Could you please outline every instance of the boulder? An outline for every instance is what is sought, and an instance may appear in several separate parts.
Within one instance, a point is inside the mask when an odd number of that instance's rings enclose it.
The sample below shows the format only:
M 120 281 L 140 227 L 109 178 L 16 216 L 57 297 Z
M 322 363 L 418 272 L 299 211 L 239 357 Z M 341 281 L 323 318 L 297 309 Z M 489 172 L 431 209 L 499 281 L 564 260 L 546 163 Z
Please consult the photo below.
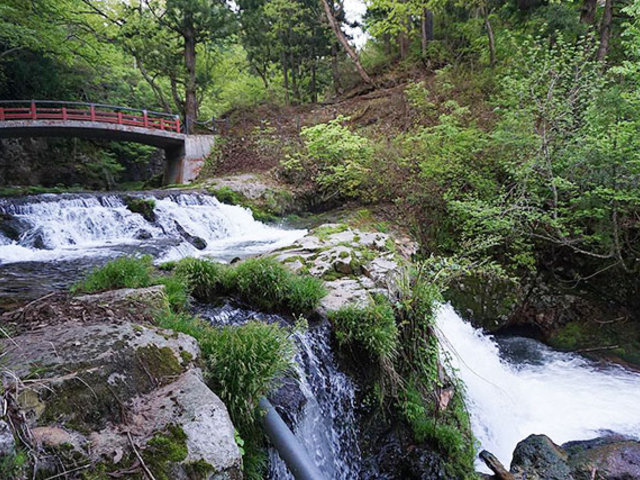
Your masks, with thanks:
M 640 442 L 618 435 L 613 434 L 586 441 L 580 441 L 565 443 L 561 447 L 555 444 L 546 435 L 532 435 L 518 444 L 514 453 L 509 473 L 487 452 L 482 452 L 481 457 L 496 474 L 498 478 L 513 478 L 517 480 L 590 480 L 594 479 L 607 480 L 623 480 L 640 478 Z
M 531 435 L 519 443 L 514 451 L 511 467 L 511 471 L 514 475 L 528 478 L 531 480 L 565 480 L 570 478 L 571 471 L 568 464 L 568 455 L 558 446 L 553 443 L 550 438 L 544 435 Z
M 4 236 L 13 241 L 18 241 L 23 233 L 29 230 L 32 226 L 26 220 L 7 213 L 0 213 L 0 231 Z
M 189 243 L 199 250 L 204 250 L 207 246 L 207 242 L 200 237 L 192 235 L 188 232 L 176 221 L 175 225 L 178 232 L 181 236 L 183 238 Z
M 197 342 L 191 337 L 155 327 L 128 322 L 113 323 L 107 322 L 89 325 L 79 322 L 50 325 L 0 342 L 0 347 L 4 353 L 3 382 L 14 418 L 25 419 L 19 428 L 32 432 L 33 449 L 38 453 L 37 474 L 43 478 L 57 475 L 73 468 L 80 460 L 91 465 L 93 470 L 116 474 L 141 475 L 146 467 L 158 478 L 195 478 L 242 479 L 242 459 L 234 435 L 234 428 L 224 404 L 205 384 L 197 364 L 199 353 Z M 88 297 L 85 301 L 99 301 Z

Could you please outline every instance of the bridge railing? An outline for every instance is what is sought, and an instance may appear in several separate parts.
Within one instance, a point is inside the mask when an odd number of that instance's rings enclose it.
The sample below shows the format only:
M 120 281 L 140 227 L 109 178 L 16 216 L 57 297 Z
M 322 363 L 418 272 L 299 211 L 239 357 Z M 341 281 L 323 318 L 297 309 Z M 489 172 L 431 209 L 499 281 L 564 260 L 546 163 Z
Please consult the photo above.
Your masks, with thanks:
M 0 121 L 15 120 L 43 120 L 82 121 L 115 124 L 180 133 L 181 132 L 179 116 L 158 112 L 100 104 L 77 102 L 36 101 L 0 101 Z

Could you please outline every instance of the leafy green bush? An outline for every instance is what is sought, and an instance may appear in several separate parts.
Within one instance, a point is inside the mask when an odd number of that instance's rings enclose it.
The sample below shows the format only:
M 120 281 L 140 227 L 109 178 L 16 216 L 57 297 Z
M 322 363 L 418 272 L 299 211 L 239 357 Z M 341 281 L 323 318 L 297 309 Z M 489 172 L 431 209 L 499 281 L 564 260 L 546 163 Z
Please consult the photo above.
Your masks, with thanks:
M 102 267 L 93 269 L 85 279 L 73 285 L 71 289 L 72 293 L 91 293 L 105 290 L 123 288 L 143 288 L 151 285 L 152 261 L 152 257 L 147 255 L 139 258 L 133 257 L 120 257 L 108 263 Z
M 343 124 L 348 118 L 340 116 L 328 123 L 302 128 L 300 135 L 304 143 L 304 150 L 284 159 L 281 165 L 284 176 L 293 181 L 305 179 L 316 183 L 323 197 L 358 198 L 368 199 L 368 192 L 362 188 L 366 181 L 369 171 L 369 164 L 373 155 L 373 148 L 371 142 L 365 137 L 353 132 Z

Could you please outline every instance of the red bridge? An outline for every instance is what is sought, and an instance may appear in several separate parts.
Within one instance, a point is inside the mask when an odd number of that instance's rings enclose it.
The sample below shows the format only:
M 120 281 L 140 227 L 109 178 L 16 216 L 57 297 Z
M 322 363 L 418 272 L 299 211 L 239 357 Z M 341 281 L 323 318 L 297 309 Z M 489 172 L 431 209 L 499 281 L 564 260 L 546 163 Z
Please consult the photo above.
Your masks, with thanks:
M 213 135 L 186 135 L 181 132 L 179 116 L 163 113 L 109 105 L 75 102 L 39 101 L 0 101 L 0 138 L 25 137 L 70 137 L 97 138 L 115 141 L 129 141 L 158 147 L 165 150 L 166 165 L 164 179 L 165 184 L 185 183 L 195 179 L 204 158 L 208 155 L 213 144 Z

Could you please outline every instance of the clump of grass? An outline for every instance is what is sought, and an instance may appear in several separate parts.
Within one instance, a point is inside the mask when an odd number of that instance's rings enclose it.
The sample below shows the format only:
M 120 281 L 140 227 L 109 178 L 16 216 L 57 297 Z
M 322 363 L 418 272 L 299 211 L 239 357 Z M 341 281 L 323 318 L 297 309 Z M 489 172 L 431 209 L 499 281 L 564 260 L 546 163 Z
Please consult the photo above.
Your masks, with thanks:
M 226 267 L 219 263 L 201 259 L 187 258 L 178 262 L 174 270 L 175 276 L 181 279 L 186 285 L 193 297 L 200 301 L 210 301 L 227 290 L 229 274 Z
M 164 285 L 164 292 L 167 299 L 169 308 L 173 311 L 181 311 L 187 306 L 189 299 L 189 292 L 186 283 L 181 278 L 174 276 L 165 276 L 161 277 L 157 277 L 153 282 L 155 284 Z
M 137 258 L 133 257 L 121 257 L 110 262 L 102 267 L 93 269 L 85 279 L 73 285 L 70 290 L 74 293 L 92 293 L 106 290 L 122 288 L 142 288 L 147 287 L 151 284 L 152 266 L 152 259 L 150 255 Z
M 256 479 L 262 478 L 267 464 L 264 448 L 264 436 L 258 426 L 257 420 L 259 414 L 257 408 L 259 399 L 277 386 L 276 380 L 285 376 L 292 366 L 295 350 L 295 346 L 290 329 L 273 324 L 266 324 L 259 322 L 250 322 L 242 326 L 214 327 L 186 313 L 166 312 L 156 318 L 159 326 L 192 336 L 198 341 L 205 368 L 207 384 L 223 401 L 227 407 L 232 420 L 244 442 L 243 448 L 244 452 L 243 459 L 245 478 Z
M 208 351 L 216 353 L 207 356 L 205 360 L 208 382 L 211 387 L 222 399 L 233 414 L 234 420 L 244 424 L 248 421 L 253 422 L 255 412 L 260 398 L 268 393 L 274 387 L 276 379 L 283 377 L 292 366 L 295 350 L 295 346 L 289 329 L 273 324 L 265 324 L 255 320 L 241 326 L 231 326 L 216 330 L 207 335 L 203 343 Z
M 180 261 L 175 269 L 175 274 L 185 280 L 193 297 L 201 301 L 210 301 L 222 295 L 233 295 L 259 309 L 272 310 L 288 310 L 294 313 L 307 313 L 314 310 L 326 293 L 321 281 L 312 277 L 296 275 L 272 258 L 248 259 L 234 266 L 228 266 L 206 260 L 189 258 Z
M 350 344 L 356 344 L 363 348 L 373 359 L 390 358 L 395 355 L 398 345 L 398 329 L 396 323 L 395 314 L 392 306 L 386 298 L 378 296 L 373 303 L 365 307 L 347 306 L 329 313 L 329 317 L 334 327 L 337 340 L 341 345 Z

